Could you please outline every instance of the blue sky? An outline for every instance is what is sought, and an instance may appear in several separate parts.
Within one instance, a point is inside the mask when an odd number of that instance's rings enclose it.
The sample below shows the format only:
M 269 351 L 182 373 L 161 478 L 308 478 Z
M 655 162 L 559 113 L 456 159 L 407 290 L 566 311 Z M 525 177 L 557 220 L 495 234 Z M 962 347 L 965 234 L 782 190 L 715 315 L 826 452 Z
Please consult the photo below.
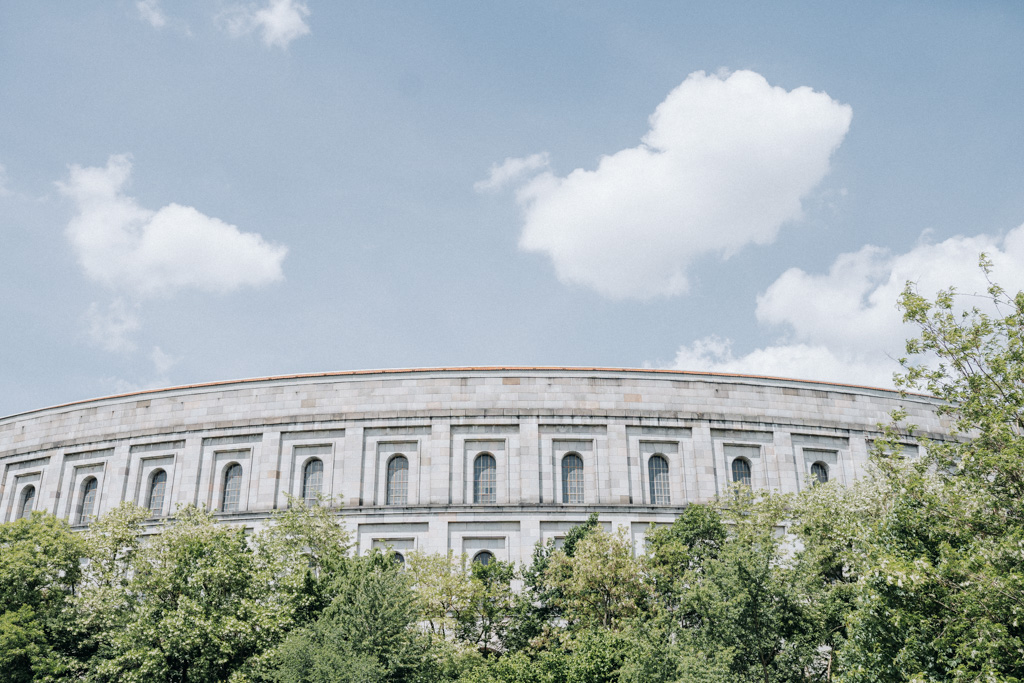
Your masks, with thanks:
M 908 278 L 929 292 L 946 285 L 978 290 L 977 251 L 994 254 L 997 279 L 1024 288 L 1024 7 L 1017 2 L 753 3 L 718 2 L 354 3 L 290 0 L 0 3 L 0 414 L 140 388 L 254 376 L 366 368 L 483 365 L 645 366 L 741 372 L 885 385 L 904 337 L 894 299 Z

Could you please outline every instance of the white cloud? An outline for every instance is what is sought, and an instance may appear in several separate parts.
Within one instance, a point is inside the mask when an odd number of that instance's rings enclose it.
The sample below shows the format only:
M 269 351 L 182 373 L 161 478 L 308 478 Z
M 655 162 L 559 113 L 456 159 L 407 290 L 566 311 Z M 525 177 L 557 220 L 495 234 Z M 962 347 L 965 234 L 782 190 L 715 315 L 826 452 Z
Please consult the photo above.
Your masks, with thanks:
M 261 286 L 283 279 L 281 265 L 287 251 L 286 247 L 269 243 L 258 234 L 242 232 L 236 227 L 186 206 L 170 204 L 157 211 L 144 209 L 122 191 L 130 176 L 131 164 L 129 155 L 113 155 L 105 167 L 71 166 L 69 180 L 58 183 L 59 190 L 75 202 L 78 211 L 68 224 L 67 235 L 87 276 L 111 289 L 141 297 L 164 294 L 187 288 L 216 292 L 225 292 L 248 286 Z
M 104 309 L 97 303 L 92 303 L 86 312 L 85 316 L 88 338 L 98 347 L 113 353 L 127 353 L 135 350 L 135 344 L 131 337 L 133 333 L 139 329 L 140 324 L 136 311 L 130 307 L 121 299 L 116 299 Z
M 904 323 L 896 302 L 907 281 L 915 282 L 919 292 L 931 298 L 938 290 L 953 286 L 965 296 L 961 305 L 985 307 L 986 299 L 969 296 L 984 293 L 989 284 L 977 266 L 978 254 L 986 252 L 994 264 L 993 278 L 1011 292 L 1024 289 L 1024 224 L 1001 238 L 985 235 L 953 237 L 936 244 L 923 242 L 901 255 L 869 244 L 856 252 L 839 255 L 825 274 L 811 274 L 796 268 L 786 271 L 758 297 L 756 315 L 759 322 L 785 329 L 786 337 L 780 342 L 737 357 L 732 354 L 730 341 L 709 337 L 680 348 L 673 365 L 681 369 L 772 375 L 891 387 L 893 372 L 899 370 L 895 359 L 904 355 L 904 341 L 916 331 Z
M 473 188 L 478 192 L 484 192 L 497 191 L 528 173 L 549 166 L 549 157 L 547 151 L 520 158 L 506 158 L 502 164 L 493 164 L 487 178 L 475 183 Z
M 801 199 L 827 174 L 830 156 L 843 140 L 851 120 L 851 108 L 805 86 L 789 91 L 769 85 L 760 74 L 741 70 L 728 76 L 693 73 L 658 106 L 650 119 L 650 129 L 639 145 L 601 158 L 595 170 L 576 169 L 563 178 L 545 170 L 519 189 L 517 196 L 525 215 L 520 247 L 549 255 L 562 281 L 583 284 L 611 298 L 644 298 L 685 293 L 688 288 L 687 268 L 696 257 L 714 253 L 726 258 L 746 245 L 771 243 L 783 223 L 801 217 Z
M 144 373 L 141 377 L 130 379 L 115 376 L 103 378 L 103 382 L 111 393 L 115 394 L 132 393 L 149 389 L 164 388 L 172 385 L 168 372 L 180 359 L 167 354 L 159 346 L 153 346 L 150 355 L 150 359 L 153 364 L 153 374 L 148 376 Z
M 222 17 L 227 31 L 235 37 L 258 31 L 263 42 L 268 47 L 279 47 L 286 50 L 291 41 L 310 33 L 310 26 L 305 22 L 311 11 L 304 0 L 269 0 L 266 5 L 259 7 L 252 5 L 234 7 Z
M 757 349 L 738 358 L 732 353 L 732 341 L 710 336 L 678 349 L 673 367 L 679 369 L 817 380 L 887 387 L 892 385 L 892 375 L 898 366 L 885 355 L 874 357 L 867 354 L 847 354 L 821 345 L 785 344 Z
M 136 3 L 136 7 L 142 20 L 147 22 L 153 27 L 159 29 L 164 27 L 167 23 L 167 18 L 160 6 L 160 0 L 140 0 Z

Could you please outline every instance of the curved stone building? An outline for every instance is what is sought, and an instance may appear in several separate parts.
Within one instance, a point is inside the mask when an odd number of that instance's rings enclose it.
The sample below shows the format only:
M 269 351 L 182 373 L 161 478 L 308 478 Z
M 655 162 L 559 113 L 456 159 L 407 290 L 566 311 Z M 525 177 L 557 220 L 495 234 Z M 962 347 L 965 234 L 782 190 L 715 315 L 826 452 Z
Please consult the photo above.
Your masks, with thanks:
M 52 512 L 79 527 L 127 499 L 152 510 L 154 521 L 189 503 L 213 508 L 224 521 L 258 528 L 274 509 L 288 506 L 287 495 L 315 500 L 318 492 L 335 502 L 362 550 L 389 545 L 401 554 L 412 549 L 465 552 L 472 556 L 528 562 L 534 542 L 563 537 L 567 530 L 596 511 L 606 526 L 625 526 L 639 548 L 649 524 L 670 523 L 687 503 L 711 500 L 735 481 L 746 481 L 756 488 L 797 491 L 819 478 L 849 482 L 863 474 L 870 445 L 892 409 L 902 406 L 923 435 L 942 439 L 948 425 L 935 414 L 936 400 L 870 388 L 781 379 L 654 370 L 512 367 L 435 369 L 330 373 L 222 382 L 149 391 L 66 404 L 0 419 L 0 521 L 10 521 L 34 509 Z M 918 445 L 907 440 L 906 451 L 915 452 Z

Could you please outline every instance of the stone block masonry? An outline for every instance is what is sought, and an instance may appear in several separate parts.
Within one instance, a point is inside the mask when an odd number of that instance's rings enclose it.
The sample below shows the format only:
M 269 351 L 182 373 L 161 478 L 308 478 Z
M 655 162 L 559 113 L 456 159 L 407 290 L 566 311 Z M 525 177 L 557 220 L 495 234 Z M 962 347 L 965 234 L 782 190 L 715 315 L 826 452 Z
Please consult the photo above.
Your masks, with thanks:
M 66 518 L 78 529 L 126 499 L 151 509 L 154 525 L 185 503 L 207 506 L 225 523 L 257 529 L 292 496 L 313 500 L 318 492 L 331 500 L 363 552 L 376 548 L 483 554 L 528 563 L 534 543 L 563 538 L 568 529 L 596 511 L 609 528 L 626 527 L 639 552 L 650 524 L 670 524 L 687 504 L 711 500 L 738 479 L 760 489 L 796 492 L 822 477 L 848 484 L 865 473 L 870 445 L 892 410 L 901 407 L 913 416 L 919 432 L 933 439 L 947 438 L 949 424 L 932 398 L 863 387 L 762 377 L 653 370 L 502 367 L 339 372 L 221 382 L 164 389 L 78 402 L 0 418 L 0 521 L 10 521 L 35 508 Z M 918 454 L 920 445 L 908 437 L 904 451 Z

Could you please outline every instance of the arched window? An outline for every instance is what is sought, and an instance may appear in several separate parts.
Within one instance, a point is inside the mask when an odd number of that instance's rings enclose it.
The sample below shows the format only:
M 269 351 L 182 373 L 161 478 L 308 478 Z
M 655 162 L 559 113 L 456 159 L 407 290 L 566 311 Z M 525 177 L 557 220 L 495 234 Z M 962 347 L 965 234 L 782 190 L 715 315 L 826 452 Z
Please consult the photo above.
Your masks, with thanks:
M 307 506 L 317 505 L 322 488 L 323 476 L 323 462 L 319 459 L 312 459 L 307 462 L 303 468 L 302 489 L 302 498 Z
M 167 474 L 165 470 L 161 469 L 153 473 L 150 479 L 149 495 L 147 501 L 147 506 L 150 511 L 151 516 L 159 516 L 163 514 L 166 486 Z
M 24 488 L 22 493 L 18 516 L 19 519 L 29 517 L 34 507 L 35 491 L 35 487 L 30 485 Z
M 648 460 L 648 468 L 650 495 L 650 503 L 656 505 L 666 505 L 671 503 L 669 480 L 669 469 L 668 464 L 665 458 L 659 454 L 651 456 Z
M 815 479 L 815 483 L 826 483 L 829 479 L 829 473 L 827 465 L 821 462 L 815 462 L 811 467 L 811 476 Z
M 564 504 L 584 504 L 584 474 L 582 457 L 575 453 L 569 453 L 562 458 L 562 496 Z
M 398 552 L 393 552 L 393 559 L 396 564 L 403 565 L 405 564 L 405 559 L 402 554 Z
M 90 477 L 85 480 L 82 489 L 80 503 L 78 509 L 77 524 L 87 524 L 93 513 L 98 485 L 96 477 Z
M 408 501 L 409 466 L 407 458 L 401 455 L 397 455 L 389 461 L 387 469 L 386 492 L 386 505 L 406 505 Z
M 237 512 L 240 507 L 240 503 L 242 479 L 243 470 L 241 465 L 234 463 L 226 468 L 224 476 L 224 486 L 222 500 L 222 512 Z
M 490 552 L 485 550 L 476 554 L 473 559 L 473 562 L 480 564 L 485 566 L 489 564 L 494 561 L 494 555 Z
M 486 453 L 479 455 L 474 461 L 473 502 L 477 504 L 491 504 L 496 503 L 496 460 L 492 455 Z
M 732 478 L 733 482 L 742 484 L 747 486 L 751 486 L 751 467 L 749 462 L 744 458 L 738 457 L 733 460 L 731 468 L 732 470 Z

